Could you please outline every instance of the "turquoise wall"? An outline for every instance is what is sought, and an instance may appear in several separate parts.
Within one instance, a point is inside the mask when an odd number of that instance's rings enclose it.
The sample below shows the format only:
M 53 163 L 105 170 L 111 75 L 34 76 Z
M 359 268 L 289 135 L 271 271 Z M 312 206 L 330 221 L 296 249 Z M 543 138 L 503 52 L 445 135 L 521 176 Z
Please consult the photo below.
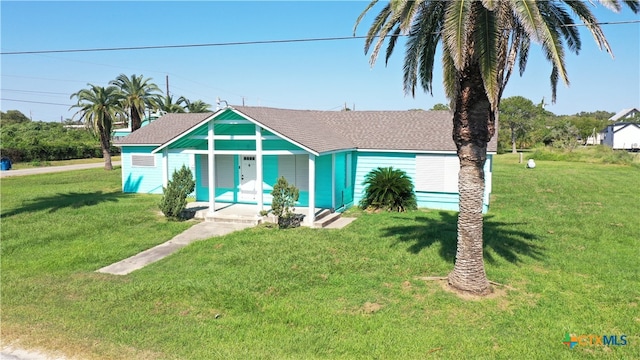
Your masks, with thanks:
M 154 154 L 155 166 L 151 167 L 133 167 L 131 162 L 132 154 L 150 155 L 154 147 L 124 146 L 121 151 L 122 183 L 123 192 L 128 193 L 143 193 L 162 194 L 162 154 Z
M 415 154 L 376 152 L 358 152 L 357 157 L 354 181 L 354 205 L 358 205 L 364 193 L 364 187 L 362 184 L 367 173 L 378 167 L 386 167 L 391 166 L 396 169 L 403 169 L 413 180 L 416 173 L 416 167 Z M 424 208 L 459 211 L 459 193 L 426 192 L 418 191 L 416 195 L 418 207 Z M 487 161 L 484 168 L 486 181 L 484 199 L 483 213 L 487 212 L 489 208 L 490 195 L 492 190 L 492 155 L 487 155 Z

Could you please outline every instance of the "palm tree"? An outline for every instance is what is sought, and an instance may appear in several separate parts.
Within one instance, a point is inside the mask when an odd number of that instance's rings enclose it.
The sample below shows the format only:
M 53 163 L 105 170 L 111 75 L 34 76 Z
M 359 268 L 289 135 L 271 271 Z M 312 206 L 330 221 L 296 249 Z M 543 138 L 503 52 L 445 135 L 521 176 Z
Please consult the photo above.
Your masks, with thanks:
M 179 103 L 184 103 L 184 108 L 190 113 L 200 113 L 211 112 L 210 105 L 201 100 L 197 100 L 193 102 L 181 96 L 178 100 Z
M 158 100 L 161 91 L 156 84 L 150 82 L 151 78 L 144 78 L 143 75 L 137 76 L 134 73 L 130 78 L 123 74 L 121 74 L 115 79 L 108 84 L 117 86 L 125 95 L 124 102 L 124 107 L 128 110 L 130 114 L 131 130 L 134 131 L 140 128 L 145 109 L 147 107 L 152 107 Z
M 460 162 L 459 181 L 459 205 L 457 250 L 454 270 L 448 275 L 448 283 L 452 288 L 469 293 L 485 295 L 492 291 L 485 272 L 483 258 L 483 223 L 482 210 L 484 187 L 484 168 L 487 144 L 494 134 L 496 117 L 503 91 L 517 61 L 521 75 L 526 68 L 531 41 L 539 43 L 547 60 L 551 63 L 551 76 L 552 101 L 555 101 L 558 79 L 569 85 L 565 64 L 565 47 L 576 53 L 580 50 L 581 41 L 571 13 L 579 19 L 593 35 L 598 46 L 611 52 L 608 43 L 594 16 L 583 1 L 512 0 L 508 1 L 484 0 L 480 1 L 466 0 L 449 1 L 431 0 L 391 0 L 380 12 L 369 29 L 365 43 L 365 54 L 369 51 L 372 44 L 376 42 L 371 55 L 371 64 L 374 64 L 385 39 L 389 38 L 385 60 L 390 58 L 399 36 L 408 35 L 404 63 L 404 92 L 414 95 L 418 82 L 425 91 L 431 92 L 436 48 L 441 45 L 445 90 L 453 112 L 453 137 Z M 621 8 L 619 0 L 600 0 L 605 6 L 615 11 Z M 640 6 L 639 0 L 625 0 L 625 4 L 637 13 Z M 356 21 L 356 28 L 364 16 L 378 1 L 374 0 L 365 9 Z
M 156 103 L 156 107 L 160 110 L 166 113 L 185 113 L 185 108 L 181 104 L 183 101 L 181 96 L 175 103 L 172 95 L 166 95 L 163 97 L 159 98 Z
M 106 88 L 88 84 L 90 88 L 81 90 L 71 95 L 71 98 L 77 98 L 77 104 L 72 106 L 72 108 L 80 108 L 76 114 L 80 114 L 80 119 L 84 121 L 94 132 L 99 138 L 105 164 L 105 170 L 113 170 L 110 153 L 112 125 L 117 116 L 126 116 L 126 113 L 121 105 L 125 97 L 116 86 L 110 86 Z

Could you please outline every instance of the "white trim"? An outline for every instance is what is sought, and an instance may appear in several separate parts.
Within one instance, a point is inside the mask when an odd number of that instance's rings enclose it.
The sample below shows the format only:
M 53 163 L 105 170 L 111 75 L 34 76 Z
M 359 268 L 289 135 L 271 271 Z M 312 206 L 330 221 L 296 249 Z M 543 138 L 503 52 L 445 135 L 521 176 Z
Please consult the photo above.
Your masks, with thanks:
M 256 143 L 256 182 L 257 200 L 259 211 L 262 211 L 264 206 L 263 195 L 263 163 L 261 127 L 255 124 L 255 129 L 256 135 L 254 136 Z
M 162 154 L 162 168 L 163 186 L 165 189 L 168 185 L 169 172 L 168 165 L 168 152 L 166 148 L 164 148 Z
M 355 151 L 360 152 L 377 152 L 404 153 L 427 154 L 457 154 L 457 151 L 453 150 L 449 151 L 435 150 L 402 150 L 380 149 L 355 149 Z M 498 152 L 488 151 L 487 150 L 487 154 L 495 155 Z
M 350 148 L 346 149 L 335 150 L 319 153 L 318 157 L 319 156 L 322 156 L 334 154 L 346 152 L 356 151 L 359 149 L 355 148 Z
M 308 184 L 308 201 L 309 199 L 307 222 L 310 227 L 313 227 L 315 220 L 315 157 L 317 157 L 313 154 L 309 154 L 308 157 L 309 170 L 308 171 L 309 175 Z
M 251 122 L 247 120 L 233 120 L 229 119 L 227 120 L 218 120 L 217 123 L 220 124 L 229 124 L 233 125 L 242 124 L 251 124 Z
M 189 135 L 190 132 L 194 129 L 205 124 L 210 121 L 211 121 L 218 115 L 224 111 L 226 110 L 222 109 L 214 113 L 193 126 L 181 134 L 177 136 L 166 142 L 151 152 L 155 153 L 159 151 L 181 139 Z
M 209 189 L 208 187 L 209 203 L 209 214 L 213 215 L 215 211 L 215 163 L 214 138 L 214 124 L 211 120 L 208 124 L 208 181 Z
M 120 147 L 156 147 L 161 145 L 163 144 L 159 144 L 155 143 L 157 144 L 113 144 L 113 146 Z
M 305 155 L 309 153 L 302 150 L 263 150 L 262 152 L 263 156 L 268 155 Z M 216 154 L 223 155 L 257 155 L 257 152 L 253 150 L 216 150 Z M 191 154 L 208 154 L 208 150 L 184 149 L 177 150 L 169 150 L 170 153 Z
M 255 135 L 215 135 L 213 140 L 252 140 L 256 139 L 256 136 L 260 136 L 260 133 Z M 283 140 L 279 137 L 274 135 L 265 135 L 261 136 L 261 140 Z M 198 140 L 207 140 L 209 136 L 205 135 L 194 135 L 189 137 L 189 139 Z

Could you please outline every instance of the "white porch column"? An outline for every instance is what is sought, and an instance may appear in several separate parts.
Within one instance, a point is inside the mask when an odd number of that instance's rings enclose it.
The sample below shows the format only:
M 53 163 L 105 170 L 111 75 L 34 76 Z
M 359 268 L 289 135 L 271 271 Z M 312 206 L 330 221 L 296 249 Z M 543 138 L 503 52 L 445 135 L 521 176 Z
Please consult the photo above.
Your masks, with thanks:
M 331 156 L 332 156 L 331 161 L 331 172 L 332 176 L 331 183 L 331 194 L 332 208 L 335 212 L 336 206 L 336 156 L 334 152 Z
M 309 202 L 308 206 L 309 208 L 308 212 L 307 221 L 308 226 L 312 227 L 315 220 L 315 155 L 309 154 L 309 161 L 308 165 L 309 169 L 308 180 L 308 191 L 309 195 L 308 198 Z
M 261 128 L 257 125 L 255 126 L 256 146 L 256 184 L 255 189 L 257 193 L 257 200 L 259 211 L 263 211 L 263 168 L 262 147 L 262 143 Z
M 169 176 L 168 161 L 168 148 L 165 147 L 162 152 L 162 174 L 163 186 L 165 189 L 168 185 Z
M 209 214 L 212 215 L 215 211 L 215 164 L 214 157 L 215 159 L 214 144 L 214 123 L 211 119 L 208 124 L 208 133 L 207 137 L 208 147 L 208 181 L 209 203 Z

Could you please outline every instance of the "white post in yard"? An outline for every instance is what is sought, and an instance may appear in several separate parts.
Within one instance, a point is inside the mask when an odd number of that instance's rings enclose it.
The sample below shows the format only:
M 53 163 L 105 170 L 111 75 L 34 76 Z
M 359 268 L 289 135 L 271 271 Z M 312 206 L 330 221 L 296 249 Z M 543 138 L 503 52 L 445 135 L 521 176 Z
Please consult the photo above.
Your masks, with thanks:
M 256 184 L 255 189 L 257 193 L 257 200 L 259 212 L 263 210 L 263 169 L 262 146 L 262 141 L 261 128 L 257 125 L 255 126 L 256 146 Z
M 209 215 L 213 215 L 215 211 L 215 170 L 215 163 L 214 159 L 215 155 L 214 148 L 214 121 L 210 120 L 208 124 L 208 133 L 207 137 L 208 147 L 208 184 L 209 206 Z
M 308 168 L 309 166 L 308 193 L 308 205 L 309 209 L 308 211 L 307 222 L 308 226 L 313 227 L 315 220 L 315 155 L 309 153 L 309 163 Z
M 163 188 L 166 188 L 168 185 L 169 176 L 168 161 L 168 148 L 164 148 L 162 152 L 162 170 L 163 184 Z
M 331 170 L 332 177 L 331 182 L 331 192 L 332 210 L 335 211 L 336 205 L 336 171 L 335 173 L 336 167 L 336 156 L 334 152 L 331 156 L 332 156 L 331 161 L 332 161 Z

